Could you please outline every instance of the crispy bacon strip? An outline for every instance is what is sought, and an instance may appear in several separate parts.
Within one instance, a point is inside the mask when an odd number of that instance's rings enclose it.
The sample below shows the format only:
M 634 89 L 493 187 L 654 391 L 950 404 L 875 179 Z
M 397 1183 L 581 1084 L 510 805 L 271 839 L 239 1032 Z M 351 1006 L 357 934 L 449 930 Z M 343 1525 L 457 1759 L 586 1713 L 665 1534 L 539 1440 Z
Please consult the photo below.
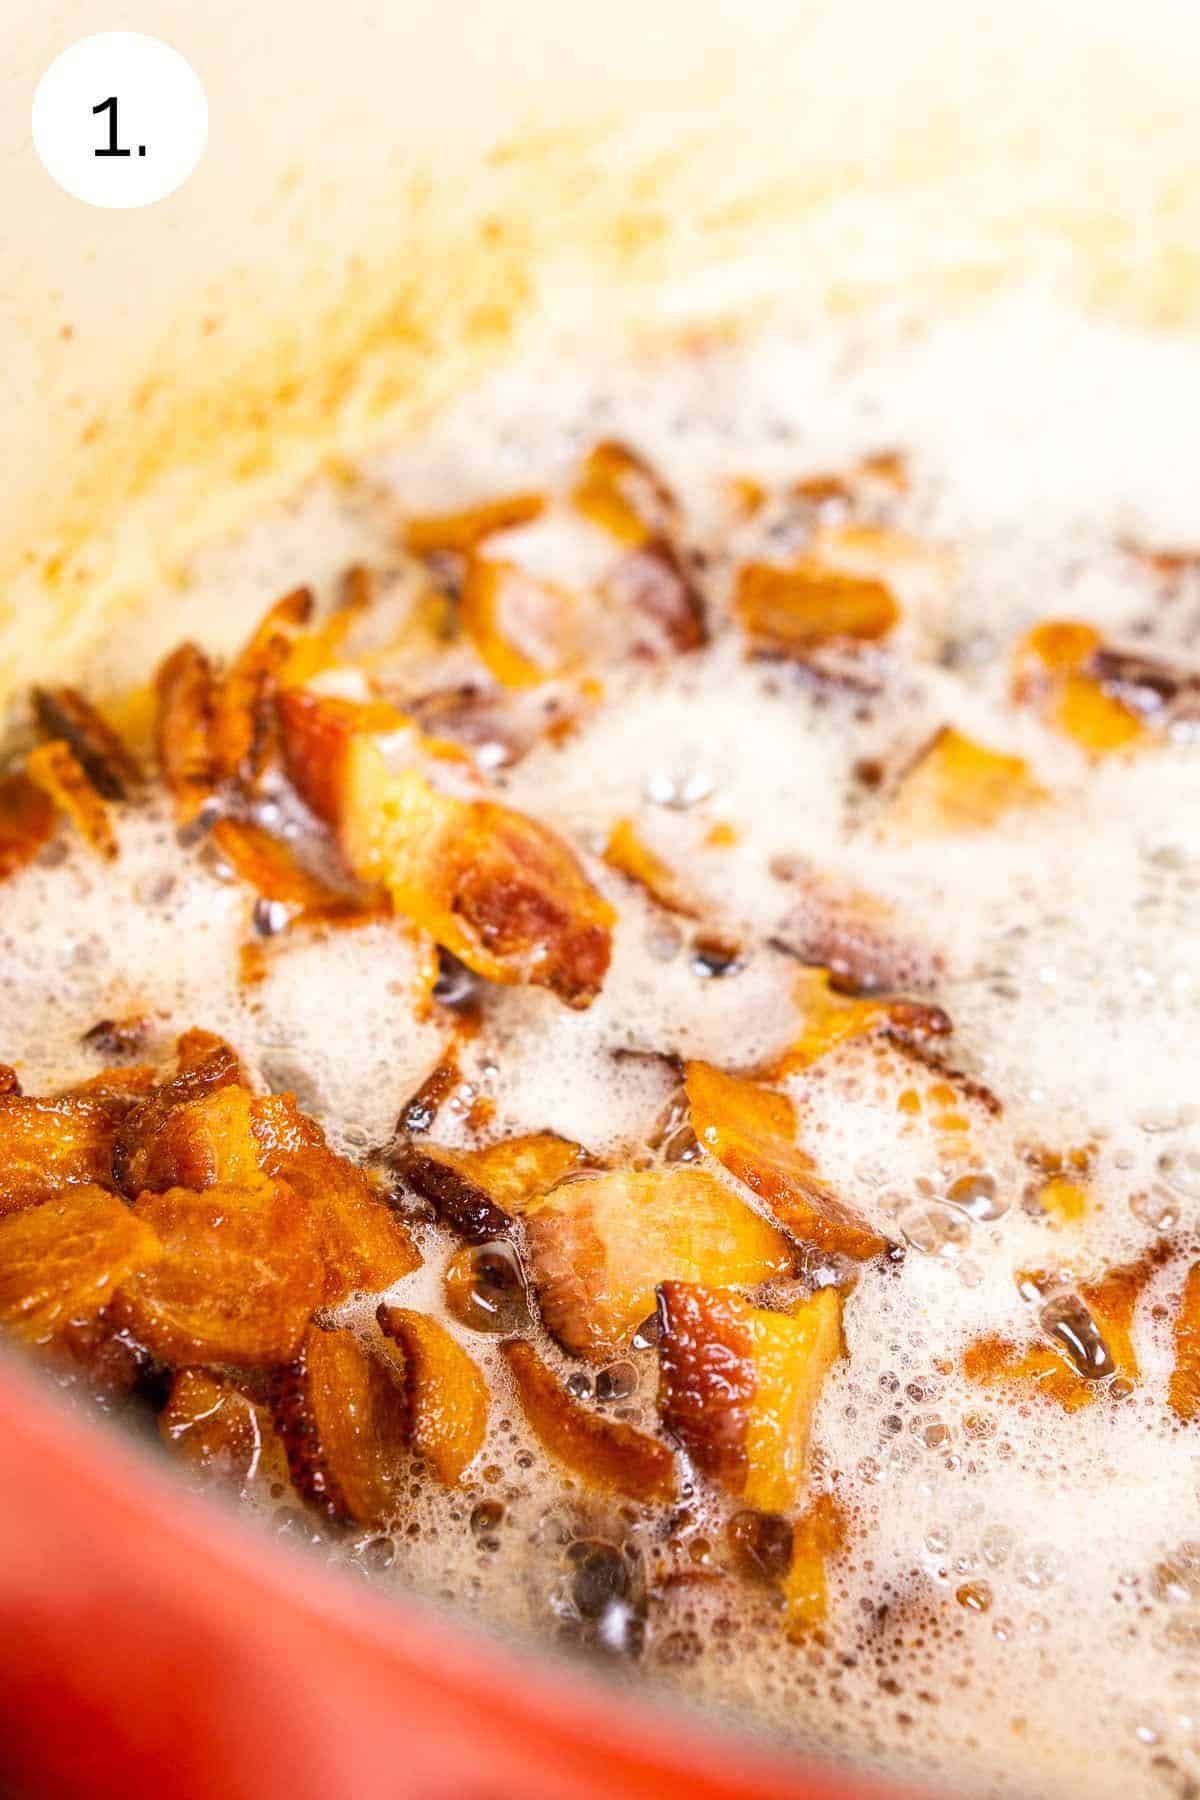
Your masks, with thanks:
M 656 902 L 666 910 L 688 917 L 699 917 L 701 909 L 697 901 L 666 862 L 641 839 L 632 818 L 620 818 L 612 828 L 604 853 L 605 863 L 639 885 Z
M 379 1306 L 375 1317 L 386 1337 L 401 1347 L 404 1384 L 409 1408 L 409 1426 L 413 1448 L 428 1461 L 440 1482 L 451 1487 L 458 1484 L 484 1443 L 489 1409 L 489 1389 L 476 1363 L 441 1324 L 419 1312 L 385 1303 Z
M 683 1165 L 660 1170 L 621 1170 L 583 1175 L 561 1183 L 525 1209 L 524 1226 L 530 1266 L 546 1325 L 567 1350 L 601 1363 L 626 1344 L 634 1331 L 653 1311 L 658 1283 L 673 1279 L 721 1286 L 749 1286 L 789 1270 L 794 1257 L 783 1235 L 706 1170 Z
M 123 1282 L 151 1268 L 163 1251 L 151 1224 L 135 1216 L 116 1196 L 97 1185 L 81 1185 L 43 1203 L 0 1218 L 0 1326 L 31 1343 L 46 1343 L 70 1323 L 95 1319 Z
M 213 799 L 219 782 L 213 740 L 216 684 L 209 658 L 194 643 L 184 643 L 163 661 L 155 676 L 156 710 L 155 739 L 158 764 L 172 799 L 177 820 L 184 826 L 192 824 Z
M 177 1188 L 140 1194 L 133 1211 L 162 1240 L 163 1256 L 151 1267 L 123 1282 L 116 1304 L 137 1338 L 168 1364 L 272 1366 L 293 1356 L 323 1290 L 323 1270 L 312 1213 L 294 1192 L 279 1181 L 244 1186 L 216 1185 L 200 1192 Z
M 889 588 L 880 580 L 824 566 L 807 557 L 787 568 L 756 562 L 743 566 L 738 576 L 733 612 L 754 648 L 778 655 L 803 658 L 816 646 L 836 638 L 869 641 L 885 638 L 899 619 L 899 608 Z
M 127 800 L 143 786 L 143 775 L 140 765 L 120 736 L 83 694 L 72 686 L 51 689 L 37 688 L 33 689 L 33 704 L 38 724 L 46 739 L 65 739 L 96 790 L 103 799 L 118 802 Z
M 41 1099 L 10 1092 L 0 1095 L 0 1214 L 12 1212 L 55 1196 L 76 1185 L 112 1186 L 114 1125 L 104 1106 L 85 1098 Z
M 304 866 L 288 843 L 256 825 L 243 820 L 223 818 L 213 827 L 212 839 L 236 873 L 264 898 L 286 907 L 293 918 L 312 923 L 355 925 L 379 916 L 388 909 L 382 895 L 354 894 L 331 886 Z
M 679 504 L 664 480 L 638 452 L 618 440 L 606 440 L 596 445 L 589 455 L 570 498 L 577 511 L 627 545 L 641 547 L 679 525 Z
M 503 686 L 516 689 L 534 686 L 564 672 L 572 662 L 573 627 L 576 603 L 572 595 L 556 585 L 533 577 L 514 563 L 489 560 L 473 555 L 469 560 L 462 588 L 460 614 L 464 629 L 486 667 Z
M 501 1346 L 528 1422 L 548 1454 L 589 1486 L 644 1502 L 670 1502 L 676 1494 L 675 1457 L 664 1444 L 624 1422 L 587 1407 L 570 1395 L 528 1342 L 512 1339 Z
M 892 797 L 886 816 L 886 829 L 913 837 L 991 829 L 1005 814 L 1042 803 L 1047 797 L 1045 789 L 1032 777 L 1024 758 L 989 749 L 949 726 L 939 730 L 902 777 Z
M 476 506 L 442 514 L 418 516 L 409 519 L 404 526 L 404 545 L 413 555 L 424 556 L 447 552 L 467 555 L 473 551 L 489 536 L 529 523 L 541 515 L 546 505 L 545 495 L 533 492 L 524 492 L 500 497 Z
M 32 861 L 50 837 L 54 827 L 55 806 L 48 794 L 24 772 L 16 772 L 0 780 L 0 881 L 7 879 Z
M 825 1185 L 811 1157 L 796 1144 L 795 1108 L 786 1096 L 722 1072 L 703 1062 L 686 1064 L 685 1081 L 693 1128 L 698 1141 L 757 1196 L 786 1231 L 823 1250 L 865 1260 L 886 1252 L 887 1241 Z
M 378 1359 L 367 1354 L 350 1331 L 308 1328 L 291 1362 L 275 1373 L 271 1385 L 271 1405 L 276 1427 L 283 1441 L 293 1481 L 301 1495 L 333 1521 L 381 1526 L 398 1510 L 402 1498 L 397 1481 L 405 1462 L 410 1430 L 410 1415 L 404 1387 Z
M 1034 706 L 1052 725 L 1073 739 L 1086 754 L 1096 758 L 1135 747 L 1148 734 L 1148 723 L 1116 693 L 1105 679 L 1104 646 L 1100 632 L 1090 625 L 1069 621 L 1048 621 L 1034 628 L 1018 645 L 1013 660 L 1013 697 L 1020 703 Z
M 217 780 L 255 785 L 272 753 L 275 724 L 274 700 L 279 680 L 299 635 L 312 616 L 314 600 L 311 590 L 302 586 L 285 595 L 272 606 L 217 687 L 213 712 L 212 745 Z
M 25 766 L 25 773 L 49 798 L 54 805 L 66 813 L 85 842 L 105 860 L 113 860 L 118 856 L 119 848 L 105 801 L 90 781 L 84 769 L 65 740 L 57 739 L 43 744 L 29 753 Z
M 752 1307 L 733 1293 L 693 1283 L 668 1281 L 659 1290 L 660 1413 L 666 1432 L 683 1446 L 699 1468 L 753 1508 L 769 1514 L 791 1511 L 806 1475 L 812 1420 L 828 1368 L 843 1354 L 840 1295 L 833 1289 L 823 1289 L 792 1313 L 775 1313 Z
M 461 799 L 438 792 L 415 768 L 392 773 L 377 746 L 367 739 L 355 739 L 349 752 L 341 840 L 349 865 L 361 879 L 386 885 L 396 908 L 477 973 L 497 983 L 544 985 L 571 1007 L 587 1008 L 601 987 L 611 954 L 612 909 L 588 882 L 573 853 L 555 834 L 533 819 L 490 801 Z
M 806 1641 L 821 1631 L 827 1622 L 829 1609 L 828 1564 L 844 1547 L 848 1536 L 848 1521 L 842 1508 L 830 1493 L 819 1494 L 794 1525 L 792 1558 L 784 1585 L 788 1637 L 797 1642 Z

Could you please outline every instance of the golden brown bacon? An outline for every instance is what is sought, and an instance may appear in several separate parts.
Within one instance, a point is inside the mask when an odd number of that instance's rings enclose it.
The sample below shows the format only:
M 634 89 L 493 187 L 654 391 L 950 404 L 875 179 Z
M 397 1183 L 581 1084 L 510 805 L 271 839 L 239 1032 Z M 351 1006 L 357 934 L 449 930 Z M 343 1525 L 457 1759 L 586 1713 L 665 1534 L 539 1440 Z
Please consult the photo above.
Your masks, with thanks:
M 243 1486 L 261 1474 L 287 1480 L 287 1467 L 269 1413 L 230 1381 L 200 1369 L 185 1369 L 174 1375 L 167 1403 L 159 1417 L 158 1428 L 163 1443 L 198 1472 Z
M 116 1304 L 137 1338 L 163 1360 L 173 1364 L 273 1365 L 293 1357 L 313 1310 L 321 1302 L 324 1276 L 314 1221 L 307 1205 L 281 1181 L 246 1186 L 217 1185 L 200 1192 L 179 1188 L 139 1195 L 133 1213 L 160 1238 L 164 1252 L 154 1266 L 124 1282 Z
M 525 492 L 500 497 L 473 507 L 447 513 L 412 517 L 406 522 L 403 535 L 406 548 L 415 555 L 426 556 L 447 552 L 465 555 L 476 549 L 487 537 L 528 523 L 540 516 L 546 505 L 545 497 L 537 493 Z
M 755 1194 L 785 1230 L 818 1249 L 864 1260 L 881 1254 L 888 1248 L 887 1240 L 834 1194 L 822 1180 L 812 1158 L 797 1145 L 795 1111 L 788 1097 L 695 1061 L 686 1065 L 686 1087 L 693 1129 L 699 1142 Z
M 106 804 L 65 739 L 55 739 L 30 752 L 25 764 L 25 773 L 71 821 L 88 846 L 105 860 L 114 860 L 118 854 L 118 845 Z
M 659 1296 L 660 1412 L 665 1430 L 686 1449 L 697 1466 L 755 1509 L 765 1513 L 786 1513 L 794 1507 L 805 1479 L 812 1420 L 826 1374 L 842 1352 L 840 1294 L 825 1288 L 790 1314 L 756 1309 L 732 1293 L 696 1283 L 669 1281 L 662 1284 Z
M 676 1491 L 675 1460 L 670 1450 L 656 1439 L 622 1421 L 592 1410 L 571 1396 L 529 1343 L 514 1339 L 501 1346 L 525 1414 L 540 1443 L 553 1458 L 591 1487 L 612 1491 L 642 1502 L 673 1500 Z
M 697 917 L 701 909 L 696 898 L 686 888 L 667 863 L 645 844 L 631 818 L 621 818 L 612 828 L 604 853 L 606 863 L 638 884 L 655 901 L 665 909 L 689 917 Z
M 384 1525 L 399 1507 L 398 1477 L 404 1465 L 410 1430 L 409 1406 L 402 1383 L 374 1357 L 368 1355 L 351 1332 L 308 1327 L 291 1361 L 271 1378 L 271 1410 L 284 1445 L 292 1479 L 299 1493 L 333 1522 Z
M 1180 1419 L 1190 1423 L 1200 1416 L 1200 1263 L 1196 1263 L 1188 1270 L 1174 1325 L 1174 1364 L 1169 1382 L 1168 1397 L 1171 1408 Z
M 1103 641 L 1100 632 L 1090 625 L 1067 621 L 1048 621 L 1034 628 L 1018 646 L 1013 661 L 1013 697 L 1020 703 L 1035 706 L 1052 725 L 1070 737 L 1090 756 L 1099 757 L 1133 747 L 1148 729 L 1138 712 L 1112 691 L 1105 677 Z
M 88 1098 L 66 1097 L 54 1100 L 28 1097 L 10 1091 L 0 1096 L 0 1215 L 47 1200 L 69 1188 L 84 1185 L 113 1186 L 114 1123 L 104 1106 Z
M 679 503 L 661 476 L 630 446 L 615 440 L 606 440 L 598 444 L 589 455 L 572 493 L 572 502 L 580 513 L 627 545 L 641 547 L 679 524 Z
M 23 771 L 0 778 L 0 880 L 6 879 L 31 862 L 50 837 L 54 827 L 55 806 L 48 794 Z
M 803 658 L 815 647 L 835 638 L 868 641 L 884 638 L 899 620 L 899 609 L 889 589 L 879 580 L 829 568 L 807 558 L 789 567 L 754 562 L 740 569 L 733 610 L 753 648 L 778 655 Z
M 268 611 L 217 687 L 212 718 L 212 747 L 218 781 L 233 781 L 253 787 L 272 754 L 275 726 L 274 702 L 279 680 L 300 631 L 310 620 L 314 603 L 311 591 L 301 586 L 281 598 Z
M 120 736 L 83 694 L 72 686 L 51 689 L 35 688 L 33 692 L 34 712 L 44 737 L 65 739 L 96 791 L 106 800 L 123 801 L 132 797 L 142 786 L 143 774 L 139 764 Z
M 468 563 L 460 601 L 461 622 L 476 651 L 497 681 L 509 688 L 532 687 L 566 670 L 573 658 L 575 601 L 572 595 L 556 585 L 536 579 L 515 564 L 472 556 Z
M 794 1526 L 792 1556 L 784 1586 L 788 1636 L 799 1643 L 820 1632 L 828 1621 L 829 1605 L 828 1564 L 844 1548 L 848 1534 L 848 1523 L 844 1512 L 832 1494 L 822 1493 L 816 1497 Z
M 666 538 L 656 537 L 630 550 L 609 571 L 602 586 L 607 599 L 626 617 L 633 652 L 634 656 L 651 657 L 696 650 L 709 640 L 705 609 L 701 593 L 677 551 Z
M 387 909 L 383 896 L 333 887 L 305 867 L 289 844 L 256 825 L 231 818 L 219 819 L 212 831 L 213 842 L 239 876 L 253 887 L 263 899 L 277 903 L 294 919 L 331 925 L 353 925 L 379 915 Z
M 465 800 L 438 792 L 415 768 L 392 772 L 375 744 L 364 738 L 353 741 L 348 756 L 340 841 L 351 867 L 361 879 L 386 885 L 396 908 L 477 973 L 494 982 L 545 986 L 571 1007 L 589 1006 L 603 982 L 611 950 L 612 909 L 592 887 L 571 850 L 543 824 L 489 800 Z
M 793 1257 L 782 1234 L 736 1197 L 725 1184 L 704 1170 L 680 1165 L 671 1169 L 587 1174 L 565 1181 L 526 1208 L 524 1226 L 532 1273 L 546 1325 L 567 1349 L 590 1360 L 603 1361 L 625 1343 L 653 1311 L 657 1284 L 670 1278 L 718 1286 L 749 1286 L 790 1269 Z
M 990 829 L 1008 813 L 1039 804 L 1047 798 L 1046 791 L 1032 778 L 1024 758 L 996 751 L 975 742 L 952 727 L 941 728 L 901 778 L 888 807 L 885 823 L 887 831 L 911 837 Z
M 180 825 L 191 825 L 215 796 L 219 781 L 213 742 L 213 725 L 216 701 L 216 682 L 209 659 L 194 643 L 183 643 L 161 663 L 155 678 L 156 708 L 155 741 L 158 764 Z
M 115 1195 L 98 1186 L 79 1185 L 54 1198 L 0 1218 L 0 1325 L 10 1332 L 35 1344 L 46 1343 L 68 1324 L 95 1319 L 122 1283 L 151 1268 L 163 1251 L 152 1225 L 131 1212 Z
M 427 1461 L 440 1481 L 449 1486 L 457 1485 L 483 1445 L 489 1409 L 489 1394 L 486 1381 L 471 1357 L 438 1322 L 416 1311 L 381 1303 L 375 1317 L 386 1337 L 402 1349 L 402 1378 L 408 1406 L 408 1425 L 413 1449 Z
M 403 1145 L 394 1155 L 394 1165 L 408 1185 L 434 1206 L 440 1219 L 469 1243 L 481 1244 L 502 1236 L 511 1228 L 512 1215 L 520 1213 L 570 1171 L 586 1165 L 581 1147 L 552 1133 L 538 1133 L 502 1141 L 481 1151 L 457 1152 L 438 1146 Z

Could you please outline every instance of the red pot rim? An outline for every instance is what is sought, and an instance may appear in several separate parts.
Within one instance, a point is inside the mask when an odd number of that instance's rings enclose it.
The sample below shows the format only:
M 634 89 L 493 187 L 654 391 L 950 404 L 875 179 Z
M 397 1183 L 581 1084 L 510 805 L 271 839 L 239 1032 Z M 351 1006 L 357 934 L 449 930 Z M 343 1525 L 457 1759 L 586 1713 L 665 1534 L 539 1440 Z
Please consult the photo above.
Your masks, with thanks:
M 226 1506 L 191 1495 L 149 1456 L 101 1424 L 78 1415 L 27 1371 L 4 1359 L 0 1372 L 0 1789 L 28 1800 L 169 1795 L 170 1800 L 369 1800 L 413 1796 L 427 1800 L 606 1800 L 658 1796 L 675 1781 L 691 1800 L 836 1800 L 875 1792 L 874 1784 L 783 1757 L 731 1736 L 714 1736 L 688 1715 L 505 1647 L 418 1604 L 376 1594 L 286 1545 L 241 1528 Z

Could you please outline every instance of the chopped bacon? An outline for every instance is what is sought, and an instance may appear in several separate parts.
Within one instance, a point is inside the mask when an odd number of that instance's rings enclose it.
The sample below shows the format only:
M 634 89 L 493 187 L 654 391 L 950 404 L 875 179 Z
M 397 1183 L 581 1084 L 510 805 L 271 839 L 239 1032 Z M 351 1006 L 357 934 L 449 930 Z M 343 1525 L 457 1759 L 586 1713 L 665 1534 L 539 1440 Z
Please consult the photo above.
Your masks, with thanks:
M 444 553 L 466 555 L 473 551 L 488 537 L 529 523 L 541 515 L 546 505 L 545 495 L 525 491 L 504 496 L 457 511 L 434 515 L 414 516 L 406 522 L 403 535 L 406 548 L 416 556 L 429 556 Z
M 676 1492 L 675 1460 L 670 1450 L 656 1439 L 622 1421 L 589 1408 L 573 1397 L 527 1342 L 513 1339 L 501 1346 L 525 1415 L 547 1454 L 589 1486 L 644 1502 L 673 1500 Z
M 208 656 L 193 643 L 183 643 L 161 663 L 155 678 L 156 703 L 155 743 L 158 763 L 181 826 L 191 825 L 213 800 L 219 783 L 213 740 L 216 682 Z
M 118 733 L 77 689 L 70 687 L 52 689 L 34 688 L 33 701 L 37 721 L 46 738 L 65 740 L 96 790 L 105 800 L 126 801 L 142 787 L 143 775 L 139 764 Z
M 698 1062 L 686 1066 L 686 1088 L 696 1139 L 756 1195 L 782 1227 L 802 1241 L 861 1261 L 884 1253 L 888 1242 L 828 1188 L 811 1157 L 796 1142 L 795 1111 L 788 1097 Z
M 385 1303 L 379 1306 L 375 1317 L 386 1337 L 402 1349 L 403 1379 L 409 1411 L 409 1429 L 414 1450 L 428 1461 L 438 1479 L 447 1486 L 457 1485 L 483 1445 L 489 1410 L 489 1393 L 486 1381 L 474 1361 L 441 1324 L 419 1312 Z
M 70 1323 L 96 1319 L 122 1283 L 150 1270 L 163 1252 L 151 1223 L 136 1216 L 119 1198 L 97 1185 L 78 1185 L 52 1199 L 0 1218 L 0 1326 L 31 1343 L 46 1343 Z
M 0 779 L 0 881 L 7 879 L 31 862 L 49 839 L 54 828 L 55 806 L 48 794 L 24 772 L 17 772 Z
M 66 740 L 56 738 L 31 751 L 25 762 L 25 773 L 71 821 L 88 846 L 106 860 L 116 859 L 119 848 L 105 801 L 94 786 Z

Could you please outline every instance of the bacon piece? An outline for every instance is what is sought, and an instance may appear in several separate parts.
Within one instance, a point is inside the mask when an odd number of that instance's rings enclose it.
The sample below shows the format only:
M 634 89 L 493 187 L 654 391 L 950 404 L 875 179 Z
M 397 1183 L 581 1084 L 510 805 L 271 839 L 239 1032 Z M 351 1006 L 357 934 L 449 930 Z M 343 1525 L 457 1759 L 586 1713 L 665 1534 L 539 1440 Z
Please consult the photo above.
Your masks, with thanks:
M 113 1172 L 118 1186 L 132 1199 L 148 1185 L 146 1176 L 160 1136 L 174 1110 L 198 1101 L 220 1089 L 241 1083 L 242 1071 L 235 1051 L 222 1040 L 207 1032 L 193 1031 L 183 1034 L 178 1041 L 178 1067 L 176 1075 L 157 1086 L 126 1114 L 119 1124 L 113 1148 Z
M 472 507 L 441 514 L 416 516 L 407 521 L 404 528 L 404 545 L 412 554 L 423 557 L 441 553 L 470 554 L 489 536 L 530 523 L 541 515 L 546 505 L 545 495 L 533 492 L 521 492 L 496 498 Z
M 528 1342 L 510 1339 L 501 1349 L 513 1377 L 525 1416 L 548 1455 L 590 1487 L 620 1494 L 642 1503 L 671 1501 L 676 1495 L 675 1459 L 670 1450 L 656 1439 L 624 1422 L 587 1407 L 570 1395 Z
M 344 814 L 348 757 L 355 738 L 364 733 L 385 734 L 412 728 L 407 717 L 385 702 L 356 703 L 288 687 L 275 699 L 286 775 L 307 806 L 323 821 L 336 826 Z
M 189 642 L 182 644 L 161 663 L 155 677 L 156 710 L 155 737 L 157 759 L 180 826 L 190 826 L 213 801 L 219 782 L 213 742 L 216 684 L 210 661 L 199 647 Z
M 268 1470 L 279 1479 L 287 1480 L 286 1463 L 269 1412 L 231 1382 L 201 1369 L 184 1369 L 174 1375 L 166 1406 L 158 1417 L 158 1431 L 163 1443 L 201 1474 L 245 1487 Z
M 17 772 L 0 780 L 0 882 L 7 879 L 31 862 L 50 837 L 54 827 L 55 807 L 47 793 L 24 772 Z
M 161 1238 L 164 1254 L 155 1265 L 123 1284 L 117 1304 L 137 1338 L 168 1363 L 270 1365 L 292 1358 L 323 1291 L 323 1270 L 309 1208 L 283 1182 L 258 1182 L 248 1187 L 219 1184 L 198 1193 L 182 1188 L 139 1195 L 133 1212 Z
M 687 653 L 704 645 L 709 637 L 703 598 L 694 580 L 669 540 L 657 536 L 629 551 L 609 571 L 603 582 L 603 594 L 628 620 L 633 633 L 632 652 L 635 656 L 658 657 L 674 653 Z
M 649 896 L 666 910 L 688 917 L 698 917 L 701 910 L 695 897 L 688 892 L 668 864 L 643 842 L 631 818 L 622 818 L 613 826 L 603 855 L 606 863 L 638 884 Z
M 784 1586 L 788 1637 L 796 1642 L 803 1642 L 820 1633 L 827 1621 L 829 1608 L 828 1563 L 844 1548 L 848 1534 L 848 1522 L 842 1508 L 830 1493 L 821 1493 L 816 1498 L 794 1525 L 792 1558 Z
M 1192 1265 L 1187 1275 L 1173 1329 L 1175 1353 L 1168 1389 L 1168 1400 L 1173 1411 L 1182 1421 L 1190 1423 L 1200 1416 L 1200 1262 Z
M 335 1306 L 354 1293 L 378 1293 L 418 1267 L 421 1260 L 404 1223 L 379 1196 L 365 1172 L 329 1147 L 318 1127 L 297 1113 L 316 1134 L 316 1141 L 286 1144 L 276 1128 L 263 1126 L 268 1110 L 291 1096 L 252 1102 L 252 1126 L 263 1150 L 263 1161 L 269 1175 L 281 1177 L 309 1207 L 318 1233 L 324 1269 L 321 1303 Z
M 813 1416 L 828 1369 L 842 1355 L 841 1298 L 835 1289 L 823 1289 L 790 1314 L 753 1308 L 735 1294 L 691 1282 L 670 1280 L 659 1289 L 660 1412 L 665 1430 L 681 1444 L 700 1470 L 750 1506 L 768 1514 L 791 1511 L 805 1478 Z
M 539 822 L 490 801 L 461 799 L 440 793 L 414 768 L 393 773 L 373 742 L 357 738 L 349 753 L 341 839 L 350 866 L 361 879 L 386 885 L 398 910 L 481 976 L 500 983 L 545 986 L 571 1007 L 586 1008 L 600 989 L 609 963 L 614 912 L 589 883 L 570 848 Z
M 585 1165 L 585 1154 L 579 1145 L 547 1131 L 504 1140 L 481 1151 L 459 1152 L 440 1146 L 403 1146 L 393 1160 L 405 1182 L 436 1208 L 439 1219 L 469 1243 L 480 1244 L 507 1234 L 513 1219 L 566 1174 Z
M 1036 1392 L 1054 1400 L 1070 1413 L 1091 1405 L 1106 1389 L 1101 1385 L 1105 1375 L 1115 1375 L 1121 1393 L 1140 1380 L 1140 1370 L 1132 1338 L 1133 1316 L 1139 1297 L 1157 1262 L 1153 1254 L 1107 1271 L 1099 1280 L 1078 1287 L 1078 1300 L 1089 1336 L 1097 1334 L 1109 1366 L 1090 1376 L 1081 1372 L 1078 1360 L 1071 1357 L 1067 1343 L 1080 1341 L 1078 1330 L 1055 1335 L 1049 1344 L 1040 1342 L 1021 1348 L 1002 1335 L 986 1335 L 969 1345 L 963 1357 L 963 1369 L 969 1380 L 995 1387 L 1015 1386 L 1018 1392 Z
M 822 1182 L 812 1158 L 797 1145 L 795 1110 L 788 1097 L 700 1062 L 686 1064 L 685 1081 L 692 1123 L 698 1141 L 757 1196 L 786 1231 L 820 1249 L 864 1261 L 887 1251 L 887 1241 Z
M 1016 648 L 1013 664 L 1013 697 L 1020 703 L 1034 706 L 1051 724 L 1071 738 L 1092 758 L 1131 748 L 1147 734 L 1147 726 L 1139 714 L 1108 689 L 1104 680 L 1103 641 L 1100 632 L 1090 625 L 1069 621 L 1047 621 L 1032 629 Z
M 103 1018 L 81 1034 L 80 1043 L 103 1056 L 112 1058 L 132 1054 L 143 1046 L 150 1030 L 150 1022 L 143 1013 L 119 1019 Z
M 1046 791 L 1033 779 L 1023 758 L 989 749 L 951 727 L 941 727 L 899 781 L 887 811 L 886 828 L 910 837 L 991 829 L 1006 814 L 1042 803 L 1047 798 Z
M 679 524 L 679 505 L 669 487 L 648 462 L 629 446 L 616 440 L 604 440 L 591 451 L 570 497 L 577 511 L 627 545 L 641 547 Z
M 227 817 L 218 821 L 210 835 L 221 853 L 241 878 L 253 886 L 262 898 L 282 905 L 292 917 L 306 922 L 347 925 L 363 923 L 387 910 L 381 895 L 355 894 L 331 886 L 304 866 L 288 843 L 255 825 Z
M 885 637 L 899 620 L 899 608 L 889 588 L 879 580 L 830 568 L 806 557 L 787 568 L 758 562 L 745 565 L 739 571 L 734 602 L 734 614 L 754 649 L 802 659 L 817 645 L 836 639 L 871 641 Z
M 565 671 L 573 659 L 576 599 L 564 589 L 533 577 L 514 563 L 470 557 L 460 599 L 460 617 L 475 650 L 497 681 L 509 688 L 531 687 Z
M 880 1035 L 917 1048 L 951 1033 L 951 1020 L 942 1009 L 932 1005 L 876 995 L 850 996 L 835 989 L 829 970 L 804 967 L 797 976 L 795 991 L 802 1027 L 795 1043 L 764 1072 L 771 1079 L 781 1079 L 809 1067 L 842 1043 L 866 1035 Z
M 104 1106 L 86 1098 L 41 1099 L 10 1092 L 0 1095 L 0 1216 L 45 1201 L 71 1187 L 88 1185 L 113 1186 L 114 1124 Z
M 404 1464 L 411 1424 L 404 1388 L 348 1331 L 308 1327 L 292 1361 L 272 1378 L 271 1407 L 297 1491 L 332 1521 L 382 1526 L 396 1513 L 403 1499 L 398 1483 Z
M 94 1185 L 80 1185 L 63 1194 L 0 1219 L 0 1323 L 8 1331 L 28 1341 L 44 1345 L 69 1323 L 96 1319 L 122 1283 L 153 1267 L 163 1250 L 151 1225 L 139 1218 L 109 1191 Z
M 106 804 L 65 740 L 57 739 L 41 745 L 30 753 L 25 762 L 25 773 L 49 798 L 53 804 L 68 816 L 85 843 L 105 860 L 115 860 L 119 849 Z
M 314 602 L 311 590 L 302 586 L 285 595 L 270 608 L 216 689 L 211 732 L 212 751 L 218 782 L 230 781 L 253 787 L 272 756 L 275 733 L 275 697 L 282 674 L 301 631 L 311 618 Z
M 448 1486 L 457 1485 L 481 1448 L 485 1437 L 489 1407 L 489 1388 L 475 1362 L 441 1324 L 418 1312 L 384 1303 L 375 1314 L 383 1333 L 403 1351 L 403 1375 L 409 1412 L 409 1427 L 413 1448 L 428 1461 L 439 1481 Z
M 136 759 L 117 732 L 79 691 L 71 686 L 52 689 L 34 688 L 33 693 L 34 712 L 44 737 L 65 740 L 93 786 L 103 799 L 118 802 L 128 800 L 143 786 L 143 773 Z
M 790 1269 L 793 1258 L 785 1237 L 712 1175 L 694 1167 L 678 1166 L 663 1170 L 619 1171 L 582 1175 L 560 1184 L 526 1209 L 524 1224 L 529 1260 L 545 1323 L 567 1350 L 602 1363 L 621 1347 L 654 1309 L 657 1284 L 671 1279 L 720 1286 L 749 1286 Z

